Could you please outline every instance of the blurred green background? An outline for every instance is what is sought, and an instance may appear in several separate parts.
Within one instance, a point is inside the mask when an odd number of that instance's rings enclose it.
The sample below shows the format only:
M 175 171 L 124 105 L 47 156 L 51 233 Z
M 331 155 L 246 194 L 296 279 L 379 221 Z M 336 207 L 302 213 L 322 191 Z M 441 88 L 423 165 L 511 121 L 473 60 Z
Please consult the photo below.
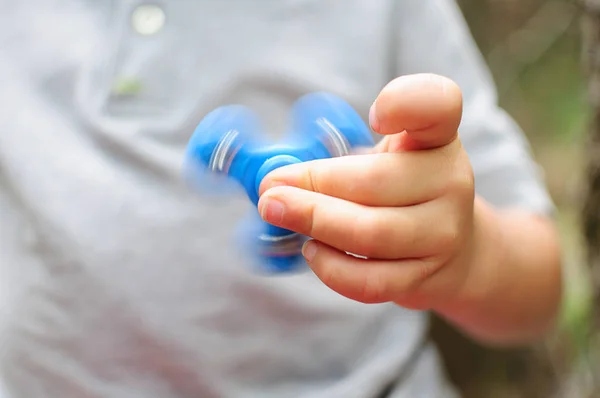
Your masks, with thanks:
M 447 344 L 459 359 L 449 364 L 455 373 L 468 361 L 476 363 L 476 375 L 472 368 L 463 372 L 472 384 L 474 378 L 488 378 L 494 384 L 466 395 L 477 397 L 533 397 L 543 396 L 541 385 L 551 379 L 568 389 L 555 396 L 568 397 L 597 396 L 584 394 L 581 369 L 590 366 L 584 361 L 589 350 L 587 328 L 590 322 L 591 300 L 591 288 L 585 257 L 580 216 L 585 192 L 585 150 L 589 117 L 587 101 L 587 82 L 582 65 L 581 24 L 581 7 L 576 1 L 562 0 L 458 0 L 473 34 L 492 71 L 498 87 L 501 105 L 515 118 L 529 138 L 533 154 L 545 173 L 547 183 L 557 208 L 556 216 L 562 237 L 566 279 L 566 288 L 560 324 L 555 334 L 542 344 L 542 350 L 497 355 L 481 354 L 480 349 L 453 348 L 454 340 L 450 339 Z M 522 384 L 522 378 L 535 378 L 533 389 L 524 393 L 511 390 L 511 385 Z
M 588 309 L 589 290 L 580 229 L 580 210 L 582 206 L 584 159 L 582 150 L 585 142 L 588 119 L 588 109 L 586 103 L 586 82 L 581 64 L 580 8 L 575 1 L 557 0 L 460 0 L 463 11 L 477 42 L 486 58 L 498 85 L 501 104 L 518 122 L 529 138 L 534 155 L 545 171 L 546 180 L 558 210 L 557 216 L 563 238 L 568 287 L 563 313 L 563 326 L 571 329 L 574 339 L 581 328 L 580 322 L 585 322 L 585 314 Z

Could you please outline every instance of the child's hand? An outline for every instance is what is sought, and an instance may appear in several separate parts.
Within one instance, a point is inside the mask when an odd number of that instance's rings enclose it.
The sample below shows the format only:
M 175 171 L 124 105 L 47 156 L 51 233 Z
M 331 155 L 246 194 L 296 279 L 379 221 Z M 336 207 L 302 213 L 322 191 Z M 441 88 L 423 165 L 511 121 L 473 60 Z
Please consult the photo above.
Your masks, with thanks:
M 450 80 L 434 75 L 417 75 L 395 79 L 383 89 L 371 110 L 371 126 L 375 132 L 387 135 L 372 153 L 303 163 L 284 167 L 271 172 L 260 187 L 262 195 L 258 206 L 263 219 L 272 224 L 310 236 L 314 239 L 305 245 L 303 252 L 314 273 L 330 288 L 347 297 L 369 303 L 392 301 L 411 308 L 431 308 L 458 296 L 467 279 L 475 240 L 474 204 L 475 200 L 472 168 L 457 133 L 462 113 L 462 99 L 460 89 Z M 349 256 L 346 251 L 368 259 Z

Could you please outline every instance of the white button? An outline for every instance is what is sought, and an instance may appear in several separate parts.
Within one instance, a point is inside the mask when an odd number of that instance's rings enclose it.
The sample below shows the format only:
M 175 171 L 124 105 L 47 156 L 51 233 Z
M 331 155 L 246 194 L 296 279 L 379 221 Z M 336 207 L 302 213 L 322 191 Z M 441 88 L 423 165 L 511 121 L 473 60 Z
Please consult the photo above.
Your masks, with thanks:
M 165 21 L 165 13 L 159 6 L 153 5 L 139 5 L 134 11 L 131 18 L 132 24 L 137 33 L 144 35 L 152 35 L 158 33 L 163 28 Z

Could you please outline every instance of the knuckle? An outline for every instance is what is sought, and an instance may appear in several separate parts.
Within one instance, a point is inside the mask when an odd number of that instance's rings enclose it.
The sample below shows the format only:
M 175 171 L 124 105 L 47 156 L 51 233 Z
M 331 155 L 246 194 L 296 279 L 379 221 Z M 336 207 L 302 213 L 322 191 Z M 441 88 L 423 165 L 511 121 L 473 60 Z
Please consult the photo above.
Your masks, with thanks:
M 401 242 L 403 248 L 414 247 L 419 244 L 418 240 L 426 236 L 426 229 L 419 219 L 412 217 L 407 216 L 397 221 L 397 225 L 402 225 L 402 230 L 403 232 L 401 236 L 396 236 L 395 241 Z M 396 231 L 396 235 L 398 235 L 399 231 Z
M 431 261 L 422 261 L 418 268 L 417 277 L 415 281 L 415 285 L 411 286 L 414 288 L 421 287 L 423 283 L 436 273 L 439 267 L 435 262 Z
M 306 170 L 306 179 L 308 186 L 309 190 L 315 192 L 319 193 L 321 192 L 319 188 L 319 181 L 321 173 L 317 172 L 314 167 L 307 167 Z
M 306 210 L 306 215 L 307 216 L 303 217 L 304 223 L 302 230 L 296 232 L 299 232 L 310 237 L 315 237 L 315 234 L 318 233 L 317 228 L 318 212 L 317 207 L 315 203 L 308 203 Z
M 322 282 L 331 289 L 335 290 L 339 280 L 339 274 L 336 267 L 329 266 L 322 263 L 321 259 L 315 257 L 311 265 L 312 268 Z
M 440 262 L 433 258 L 424 258 L 409 266 L 413 268 L 413 269 L 398 285 L 394 293 L 404 300 L 412 300 L 415 305 L 414 301 L 425 292 L 426 286 L 434 275 L 438 272 L 441 267 Z M 416 301 L 422 301 L 424 297 L 422 297 Z
M 438 251 L 443 252 L 453 251 L 459 244 L 460 240 L 460 226 L 459 222 L 455 221 L 453 217 L 449 217 L 448 221 L 440 224 L 437 229 L 437 235 L 436 244 Z
M 359 295 L 358 300 L 365 303 L 378 303 L 386 301 L 386 281 L 382 274 L 379 272 L 372 271 L 374 272 L 366 272 L 366 273 L 362 281 L 362 288 Z
M 388 244 L 390 233 L 388 225 L 384 220 L 374 212 L 367 212 L 366 214 L 358 217 L 355 221 L 352 230 L 352 240 L 353 246 L 357 248 L 358 254 L 368 257 L 377 257 Z
M 421 295 L 422 306 L 431 298 L 424 298 L 430 295 L 426 294 L 428 289 L 427 286 L 435 275 L 441 268 L 444 264 L 433 258 L 428 258 L 420 261 L 413 276 L 407 283 L 405 293 L 412 296 L 417 295 Z M 423 296 L 424 292 L 426 296 Z
M 320 161 L 312 161 L 307 168 L 305 177 L 307 189 L 316 193 L 325 194 L 327 195 L 345 188 L 343 184 L 348 182 L 340 178 L 339 171 L 339 167 L 332 167 L 330 162 L 326 162 L 329 166 L 325 163 Z M 331 162 L 332 159 L 327 159 Z

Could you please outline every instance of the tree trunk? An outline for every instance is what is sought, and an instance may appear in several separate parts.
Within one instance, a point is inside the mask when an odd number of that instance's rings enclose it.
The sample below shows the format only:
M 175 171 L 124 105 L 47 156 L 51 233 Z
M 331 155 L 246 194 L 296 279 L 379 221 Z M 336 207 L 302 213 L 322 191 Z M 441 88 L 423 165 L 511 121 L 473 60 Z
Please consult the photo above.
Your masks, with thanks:
M 583 229 L 586 247 L 587 261 L 589 266 L 593 291 L 594 308 L 587 342 L 588 346 L 579 370 L 575 372 L 569 384 L 576 385 L 582 390 L 578 396 L 585 397 L 600 397 L 600 347 L 597 340 L 600 335 L 600 167 L 600 0 L 581 0 L 584 10 L 582 21 L 582 31 L 583 41 L 582 54 L 583 68 L 588 80 L 588 99 L 590 115 L 590 121 L 586 144 L 586 190 L 582 215 Z

